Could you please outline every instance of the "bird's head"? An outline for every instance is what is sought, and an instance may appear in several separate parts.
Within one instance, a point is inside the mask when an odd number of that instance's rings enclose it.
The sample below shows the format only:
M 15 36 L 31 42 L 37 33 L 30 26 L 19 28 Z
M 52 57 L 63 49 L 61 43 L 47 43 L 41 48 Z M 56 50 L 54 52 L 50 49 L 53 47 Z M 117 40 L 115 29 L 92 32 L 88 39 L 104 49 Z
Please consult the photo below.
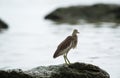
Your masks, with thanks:
M 77 29 L 74 29 L 72 35 L 80 34 L 79 33 Z

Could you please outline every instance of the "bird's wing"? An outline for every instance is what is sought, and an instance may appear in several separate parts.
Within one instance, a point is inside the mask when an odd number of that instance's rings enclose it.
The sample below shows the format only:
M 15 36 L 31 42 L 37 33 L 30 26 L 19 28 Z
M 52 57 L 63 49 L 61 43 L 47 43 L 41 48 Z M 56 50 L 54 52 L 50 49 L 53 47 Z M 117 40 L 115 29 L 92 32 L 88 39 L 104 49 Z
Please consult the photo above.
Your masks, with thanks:
M 68 36 L 66 39 L 59 44 L 56 51 L 55 52 L 53 57 L 55 58 L 59 56 L 59 53 L 67 48 L 71 45 L 73 39 L 72 36 Z

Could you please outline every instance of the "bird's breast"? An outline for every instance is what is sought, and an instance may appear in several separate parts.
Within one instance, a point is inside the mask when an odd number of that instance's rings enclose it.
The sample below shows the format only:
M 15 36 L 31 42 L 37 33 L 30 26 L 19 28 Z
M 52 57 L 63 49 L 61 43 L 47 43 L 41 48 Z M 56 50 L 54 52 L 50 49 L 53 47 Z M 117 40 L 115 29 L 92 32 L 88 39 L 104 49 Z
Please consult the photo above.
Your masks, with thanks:
M 72 42 L 72 48 L 75 48 L 77 45 L 77 36 L 75 36 L 73 41 Z

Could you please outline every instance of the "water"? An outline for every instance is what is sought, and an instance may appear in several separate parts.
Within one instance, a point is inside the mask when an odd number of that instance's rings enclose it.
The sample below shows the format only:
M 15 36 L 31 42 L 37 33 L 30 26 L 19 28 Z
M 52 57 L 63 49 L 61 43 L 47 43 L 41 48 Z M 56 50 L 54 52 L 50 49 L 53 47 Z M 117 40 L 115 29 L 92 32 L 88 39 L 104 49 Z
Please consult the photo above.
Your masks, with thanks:
M 68 57 L 69 58 L 71 62 L 84 62 L 93 64 L 99 66 L 108 72 L 111 76 L 111 78 L 119 78 L 120 76 L 120 66 L 119 68 L 120 63 L 119 58 L 120 60 L 120 47 L 119 49 L 120 43 L 120 27 L 113 28 L 114 23 L 103 23 L 101 27 L 97 26 L 93 24 L 83 24 L 72 26 L 73 25 L 64 24 L 58 25 L 54 24 L 54 22 L 46 20 L 44 20 L 44 16 L 48 13 L 60 6 L 68 6 L 72 4 L 75 5 L 79 4 L 83 4 L 86 2 L 78 0 L 72 1 L 67 2 L 67 1 L 63 2 L 60 0 L 53 0 L 53 2 L 46 0 L 41 1 L 39 0 L 19 0 L 21 1 L 15 0 L 1 0 L 0 3 L 0 17 L 8 23 L 10 27 L 9 29 L 1 33 L 0 34 L 0 69 L 5 69 L 20 68 L 24 70 L 30 69 L 35 67 L 37 66 L 46 65 L 51 65 L 60 64 L 64 62 L 63 58 L 61 57 L 54 59 L 52 58 L 55 51 L 59 43 L 66 38 L 66 36 L 70 35 L 73 29 L 76 28 L 81 32 L 78 36 L 79 40 L 78 45 L 76 49 L 69 52 Z M 86 4 L 90 4 L 98 2 L 95 0 L 90 2 L 88 1 L 87 0 Z M 114 1 L 116 4 L 119 0 Z M 103 1 L 107 2 L 107 0 Z M 110 1 L 112 4 L 112 0 Z

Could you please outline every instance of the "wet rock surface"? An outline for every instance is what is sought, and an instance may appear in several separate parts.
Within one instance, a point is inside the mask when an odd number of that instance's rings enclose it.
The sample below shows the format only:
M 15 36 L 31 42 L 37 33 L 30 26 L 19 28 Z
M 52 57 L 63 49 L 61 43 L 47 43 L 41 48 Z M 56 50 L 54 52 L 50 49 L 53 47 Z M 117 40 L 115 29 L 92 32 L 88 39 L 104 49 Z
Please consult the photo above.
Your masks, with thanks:
M 111 22 L 120 23 L 120 7 L 119 5 L 109 4 L 93 4 L 95 5 L 78 6 L 65 7 L 56 9 L 56 10 L 45 16 L 45 19 L 49 19 L 54 21 L 58 23 L 63 23 L 76 24 L 80 22 L 80 20 L 85 20 L 85 21 L 90 23 L 105 22 Z

